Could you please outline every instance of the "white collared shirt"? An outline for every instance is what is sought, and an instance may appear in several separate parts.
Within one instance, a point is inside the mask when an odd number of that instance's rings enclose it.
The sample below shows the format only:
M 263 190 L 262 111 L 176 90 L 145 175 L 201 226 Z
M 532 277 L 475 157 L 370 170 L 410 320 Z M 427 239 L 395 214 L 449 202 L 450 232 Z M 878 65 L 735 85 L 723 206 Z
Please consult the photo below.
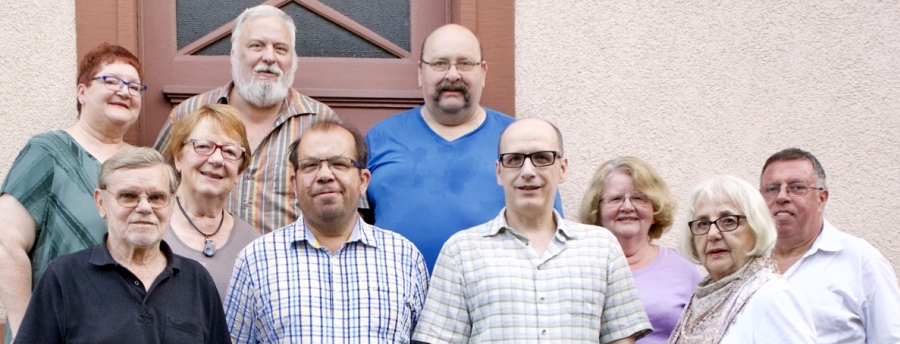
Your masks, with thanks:
M 806 299 L 816 327 L 819 343 L 900 343 L 900 292 L 897 279 L 891 265 L 876 248 L 864 240 L 839 231 L 825 219 L 822 231 L 808 251 L 783 274 Z

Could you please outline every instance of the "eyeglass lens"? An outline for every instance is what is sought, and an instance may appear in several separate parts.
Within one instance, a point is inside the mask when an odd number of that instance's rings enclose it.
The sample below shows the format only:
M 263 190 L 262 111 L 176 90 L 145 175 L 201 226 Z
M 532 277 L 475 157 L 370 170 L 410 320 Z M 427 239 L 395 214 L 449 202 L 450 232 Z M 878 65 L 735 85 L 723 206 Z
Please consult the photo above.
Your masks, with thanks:
M 170 195 L 163 193 L 155 193 L 144 195 L 129 191 L 122 191 L 115 194 L 117 202 L 124 207 L 132 208 L 137 207 L 142 199 L 146 199 L 152 208 L 162 208 L 168 205 L 170 200 Z
M 123 84 L 125 86 L 130 94 L 136 96 L 140 96 L 142 92 L 146 90 L 146 86 L 142 84 L 135 82 L 128 82 L 116 77 L 112 76 L 101 76 L 93 78 L 96 80 L 101 80 L 106 87 L 110 90 L 117 91 L 121 90 Z
M 221 150 L 223 158 L 230 160 L 237 160 L 241 159 L 244 153 L 243 148 L 230 144 L 221 145 L 213 142 L 201 140 L 193 140 L 194 139 L 188 141 L 192 143 L 195 152 L 202 155 L 211 155 L 217 148 Z
M 481 62 L 461 61 L 455 62 L 451 62 L 440 60 L 432 62 L 422 61 L 424 64 L 431 66 L 432 69 L 438 72 L 445 72 L 449 70 L 451 66 L 455 66 L 458 71 L 462 71 L 464 72 L 472 70 L 476 66 L 481 64 Z
M 303 159 L 298 161 L 297 172 L 304 174 L 312 174 L 318 172 L 323 164 L 321 163 L 326 162 L 332 171 L 342 172 L 347 171 L 353 168 L 362 168 L 360 164 L 356 161 L 347 157 L 335 156 L 336 157 L 324 158 L 311 158 Z
M 501 154 L 500 157 L 501 164 L 505 167 L 510 168 L 517 168 L 523 166 L 526 158 L 530 158 L 533 166 L 538 167 L 542 167 L 552 165 L 555 161 L 557 154 L 555 151 L 540 151 L 528 154 L 520 153 L 509 153 Z
M 806 195 L 810 189 L 822 190 L 822 188 L 814 186 L 810 186 L 800 183 L 792 183 L 785 186 L 788 195 L 797 197 Z M 762 188 L 762 192 L 765 197 L 770 198 L 776 197 L 780 193 L 782 189 L 782 185 L 771 184 L 773 185 L 768 185 Z
M 708 233 L 711 228 L 712 224 L 715 224 L 719 231 L 724 232 L 732 231 L 738 228 L 741 216 L 737 215 L 727 215 L 715 220 L 697 220 L 689 222 L 689 226 L 693 235 L 702 235 Z

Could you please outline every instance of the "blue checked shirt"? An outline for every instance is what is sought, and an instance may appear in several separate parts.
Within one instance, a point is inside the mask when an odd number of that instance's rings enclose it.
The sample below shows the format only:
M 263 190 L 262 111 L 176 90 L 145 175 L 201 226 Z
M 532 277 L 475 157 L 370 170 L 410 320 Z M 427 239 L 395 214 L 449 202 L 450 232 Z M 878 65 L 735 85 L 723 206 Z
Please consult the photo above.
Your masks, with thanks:
M 408 343 L 424 303 L 428 285 L 428 272 L 423 257 L 411 242 L 396 233 L 365 224 L 359 218 L 348 240 L 334 255 L 319 244 L 301 217 L 298 221 L 254 241 L 239 254 L 225 300 L 226 317 L 234 343 Z
M 652 328 L 635 287 L 627 261 L 615 237 L 603 228 L 575 223 L 562 219 L 556 212 L 557 232 L 540 258 L 525 238 L 507 225 L 503 209 L 498 217 L 484 224 L 456 233 L 443 247 L 433 273 L 427 301 L 414 336 L 415 340 L 430 343 L 604 343 L 635 335 L 642 337 Z

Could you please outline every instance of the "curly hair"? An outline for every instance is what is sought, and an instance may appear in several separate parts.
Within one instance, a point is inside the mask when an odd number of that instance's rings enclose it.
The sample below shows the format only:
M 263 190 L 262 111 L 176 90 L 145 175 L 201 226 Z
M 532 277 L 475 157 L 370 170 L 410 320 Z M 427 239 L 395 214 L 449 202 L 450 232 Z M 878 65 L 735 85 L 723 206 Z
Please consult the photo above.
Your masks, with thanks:
M 654 222 L 651 226 L 648 233 L 651 240 L 660 238 L 672 225 L 676 207 L 676 202 L 666 183 L 650 165 L 637 157 L 629 156 L 623 156 L 606 161 L 598 167 L 582 200 L 579 216 L 579 220 L 584 224 L 600 225 L 599 205 L 608 180 L 614 172 L 624 173 L 631 176 L 635 189 L 647 196 L 652 205 Z

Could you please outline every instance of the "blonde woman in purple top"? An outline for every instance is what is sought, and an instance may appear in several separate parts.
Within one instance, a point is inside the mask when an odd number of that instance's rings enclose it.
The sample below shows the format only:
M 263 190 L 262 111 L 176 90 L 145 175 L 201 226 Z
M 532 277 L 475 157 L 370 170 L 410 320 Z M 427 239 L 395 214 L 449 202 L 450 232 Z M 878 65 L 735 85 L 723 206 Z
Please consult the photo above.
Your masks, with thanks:
M 675 210 L 675 200 L 665 183 L 653 168 L 639 158 L 627 156 L 606 161 L 596 170 L 583 200 L 579 215 L 582 223 L 603 226 L 615 235 L 625 254 L 645 310 L 654 329 L 652 333 L 640 339 L 639 343 L 665 343 L 677 323 L 682 311 L 692 294 L 694 287 L 701 279 L 698 267 L 681 257 L 676 250 L 652 243 L 671 227 Z

